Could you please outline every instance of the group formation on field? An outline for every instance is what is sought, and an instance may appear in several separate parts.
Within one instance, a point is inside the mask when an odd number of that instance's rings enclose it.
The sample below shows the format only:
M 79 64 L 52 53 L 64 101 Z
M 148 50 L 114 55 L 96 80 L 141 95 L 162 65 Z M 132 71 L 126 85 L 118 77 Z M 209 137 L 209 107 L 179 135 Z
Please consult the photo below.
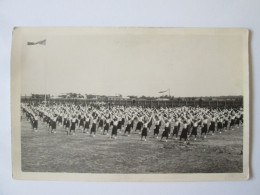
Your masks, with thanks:
M 101 131 L 105 135 L 111 135 L 111 138 L 117 138 L 118 133 L 121 132 L 125 135 L 130 136 L 131 132 L 134 131 L 140 133 L 142 140 L 146 141 L 148 133 L 151 132 L 155 138 L 165 139 L 167 141 L 170 136 L 185 141 L 191 139 L 196 140 L 198 132 L 200 133 L 200 137 L 205 138 L 210 133 L 214 135 L 215 132 L 221 133 L 224 130 L 233 130 L 243 124 L 243 108 L 206 108 L 197 106 L 195 107 L 188 107 L 184 106 L 180 107 L 159 108 L 155 108 L 136 106 L 120 106 L 103 103 L 96 103 L 89 105 L 84 104 L 80 105 L 69 103 L 59 103 L 47 104 L 43 103 L 39 104 L 31 103 L 22 103 L 21 108 L 22 112 L 31 123 L 33 130 L 37 132 L 39 121 L 40 121 L 46 125 L 50 133 L 57 133 L 57 126 L 61 126 L 64 128 L 67 135 L 74 135 L 77 129 L 79 129 L 84 133 L 90 133 L 94 138 L 97 131 Z

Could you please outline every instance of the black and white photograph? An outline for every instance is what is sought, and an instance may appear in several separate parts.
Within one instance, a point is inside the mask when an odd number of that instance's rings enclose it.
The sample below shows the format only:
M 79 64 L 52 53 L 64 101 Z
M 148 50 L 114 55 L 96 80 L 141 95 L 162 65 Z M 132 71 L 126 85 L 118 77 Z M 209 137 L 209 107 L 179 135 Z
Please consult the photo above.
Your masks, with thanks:
M 248 30 L 240 28 L 170 28 L 62 27 L 15 27 L 13 31 L 11 79 L 12 135 L 12 151 L 13 177 L 19 179 L 38 179 L 124 181 L 165 181 L 242 180 L 249 179 L 249 119 Z

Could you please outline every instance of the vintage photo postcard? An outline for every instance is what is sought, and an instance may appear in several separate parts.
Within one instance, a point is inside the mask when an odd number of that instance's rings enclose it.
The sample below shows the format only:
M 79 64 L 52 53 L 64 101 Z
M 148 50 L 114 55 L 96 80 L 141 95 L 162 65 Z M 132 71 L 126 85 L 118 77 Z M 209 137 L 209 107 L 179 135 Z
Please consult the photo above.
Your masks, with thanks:
M 12 157 L 13 179 L 42 180 L 118 181 L 206 181 L 229 180 L 245 180 L 249 178 L 249 68 L 249 29 L 235 28 L 153 28 L 112 27 L 14 27 L 13 32 L 11 63 L 11 103 Z

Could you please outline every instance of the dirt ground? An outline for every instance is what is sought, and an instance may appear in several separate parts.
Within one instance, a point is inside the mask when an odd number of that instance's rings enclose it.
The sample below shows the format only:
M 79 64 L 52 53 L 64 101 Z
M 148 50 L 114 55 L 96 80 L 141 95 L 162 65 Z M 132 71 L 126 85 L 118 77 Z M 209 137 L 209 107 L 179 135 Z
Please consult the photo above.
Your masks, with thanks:
M 243 148 L 243 128 L 239 127 L 232 131 L 231 130 L 225 131 L 220 134 L 208 135 L 206 139 L 198 138 L 195 142 L 192 137 L 187 144 L 171 138 L 166 142 L 159 139 L 153 138 L 153 131 L 148 133 L 147 141 L 140 141 L 140 137 L 139 133 L 132 132 L 130 137 L 124 136 L 123 132 L 119 132 L 117 139 L 111 139 L 109 135 L 104 135 L 98 130 L 96 137 L 92 137 L 87 133 L 77 130 L 75 135 L 66 135 L 66 131 L 61 127 L 57 127 L 57 134 L 49 133 L 45 124 L 39 121 L 39 130 L 34 132 L 29 122 L 24 117 L 21 121 L 22 165 L 22 170 L 26 172 L 64 172 L 87 173 L 234 173 L 243 172 L 243 156 L 242 152 Z

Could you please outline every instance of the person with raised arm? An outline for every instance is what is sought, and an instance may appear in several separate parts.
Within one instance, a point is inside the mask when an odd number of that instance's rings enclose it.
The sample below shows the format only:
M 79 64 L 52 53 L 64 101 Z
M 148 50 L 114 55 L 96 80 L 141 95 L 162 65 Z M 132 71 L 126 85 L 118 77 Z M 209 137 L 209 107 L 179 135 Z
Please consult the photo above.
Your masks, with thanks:
M 90 127 L 90 116 L 87 114 L 85 114 L 85 120 L 83 132 L 84 133 L 88 132 Z
M 96 132 L 98 120 L 98 116 L 96 114 L 92 119 L 92 124 L 90 132 L 90 134 L 93 138 L 94 137 L 96 136 Z
M 161 136 L 161 142 L 165 136 L 166 139 L 166 143 L 168 140 L 170 129 L 169 124 L 170 126 L 169 121 L 166 117 L 165 120 L 162 116 L 161 121 L 163 121 L 164 125 L 164 130 Z
M 188 124 L 186 120 L 187 119 L 183 119 L 183 126 L 182 131 L 180 137 L 180 142 L 183 138 L 184 139 L 184 143 L 186 143 L 187 139 L 188 131 Z
M 207 119 L 206 115 L 204 115 L 203 118 L 201 132 L 201 138 L 204 133 L 204 138 L 206 138 L 208 129 L 208 117 Z
M 143 124 L 141 116 L 138 116 L 138 121 L 136 127 L 135 132 L 138 131 L 139 131 L 139 134 L 141 134 L 141 130 L 143 126 Z
M 160 129 L 160 120 L 158 116 L 156 115 L 154 115 L 153 118 L 155 122 L 154 137 L 156 136 L 156 139 L 158 139 L 158 137 Z
M 197 132 L 199 120 L 197 119 L 193 119 L 193 123 L 191 132 L 190 136 L 193 136 L 194 134 L 194 140 L 198 139 L 197 138 Z
M 135 119 L 131 119 L 130 116 L 127 115 L 126 120 L 127 118 L 126 123 L 127 124 L 125 130 L 124 134 L 125 136 L 127 132 L 129 134 L 126 136 L 130 136 L 130 133 L 132 129 L 132 120 L 133 120 Z
M 148 122 L 148 120 L 144 119 L 143 126 L 141 134 L 141 140 L 142 142 L 144 136 L 144 141 L 146 141 L 147 135 L 148 128 L 147 130 Z
M 118 120 L 116 116 L 115 115 L 113 121 L 112 119 L 113 123 L 112 128 L 111 138 L 117 139 L 115 138 L 117 138 L 117 134 Z

